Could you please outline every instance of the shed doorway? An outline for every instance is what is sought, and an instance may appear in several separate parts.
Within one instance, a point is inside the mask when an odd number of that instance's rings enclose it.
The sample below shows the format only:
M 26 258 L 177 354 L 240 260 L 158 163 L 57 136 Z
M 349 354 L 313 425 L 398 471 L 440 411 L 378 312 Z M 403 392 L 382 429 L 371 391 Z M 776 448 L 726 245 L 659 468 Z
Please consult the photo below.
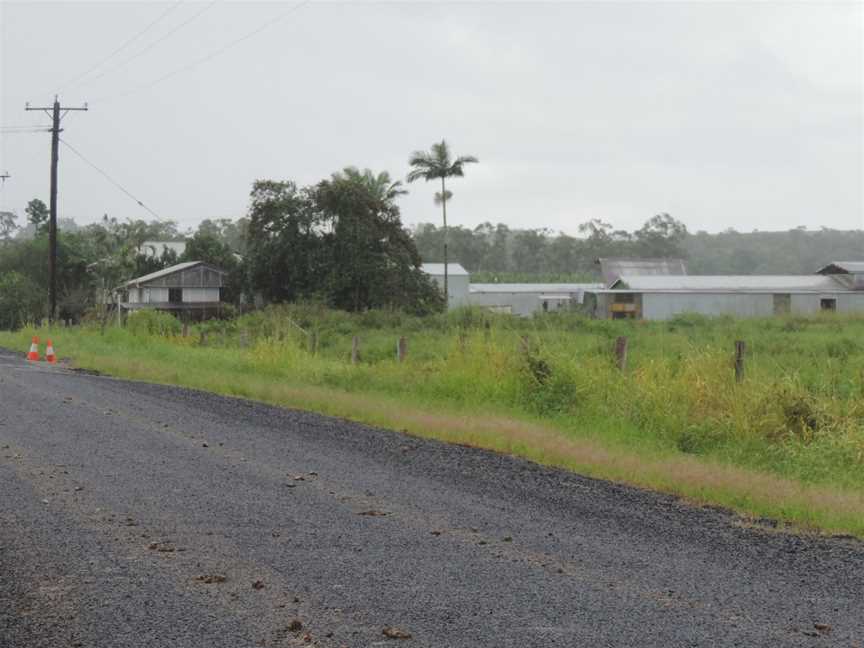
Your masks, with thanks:
M 182 299 L 182 288 L 168 288 L 168 300 L 170 304 L 181 304 L 183 300 Z
M 774 315 L 783 315 L 791 313 L 791 294 L 773 294 L 773 311 Z

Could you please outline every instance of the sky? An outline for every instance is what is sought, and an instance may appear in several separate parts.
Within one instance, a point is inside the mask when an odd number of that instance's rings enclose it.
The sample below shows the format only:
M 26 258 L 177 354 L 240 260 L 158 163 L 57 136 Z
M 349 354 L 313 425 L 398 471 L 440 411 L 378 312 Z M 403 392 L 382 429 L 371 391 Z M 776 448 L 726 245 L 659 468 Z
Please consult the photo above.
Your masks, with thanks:
M 50 133 L 17 130 L 51 122 L 42 112 L 24 112 L 25 102 L 47 107 L 58 93 L 62 106 L 88 105 L 89 111 L 66 114 L 61 137 L 112 181 L 61 144 L 58 217 L 91 224 L 106 214 L 119 219 L 171 219 L 190 229 L 204 218 L 237 218 L 246 214 L 252 181 L 271 178 L 311 185 L 350 164 L 405 179 L 410 154 L 446 137 L 456 155 L 476 155 L 480 161 L 450 185 L 449 223 L 473 227 L 486 221 L 576 234 L 580 223 L 597 218 L 631 231 L 659 212 L 667 212 L 694 230 L 864 229 L 864 2 L 447 2 L 171 2 L 0 2 L 0 170 L 10 175 L 0 190 L 0 209 L 22 214 L 30 198 L 49 198 Z M 432 184 L 417 182 L 400 201 L 404 223 L 441 222 Z

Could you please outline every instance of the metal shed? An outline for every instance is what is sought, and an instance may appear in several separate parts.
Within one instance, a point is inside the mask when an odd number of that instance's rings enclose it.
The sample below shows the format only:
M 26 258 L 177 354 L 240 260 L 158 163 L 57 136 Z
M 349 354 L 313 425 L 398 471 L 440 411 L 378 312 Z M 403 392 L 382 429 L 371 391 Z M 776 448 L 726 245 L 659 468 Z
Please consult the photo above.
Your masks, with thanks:
M 550 312 L 570 309 L 583 303 L 585 291 L 603 288 L 603 284 L 585 283 L 521 284 L 502 283 L 494 284 L 470 284 L 469 303 L 495 311 L 522 316 L 529 316 L 536 312 Z
M 458 263 L 447 263 L 448 291 L 448 300 L 449 308 L 454 308 L 466 305 L 468 301 L 469 287 L 470 277 L 468 271 Z M 438 285 L 443 294 L 444 288 L 444 272 L 445 264 L 441 263 L 425 263 L 421 265 L 421 270 L 432 277 Z
M 592 291 L 586 306 L 593 316 L 600 318 L 629 318 L 655 320 L 664 320 L 683 313 L 697 313 L 710 316 L 729 315 L 740 317 L 768 316 L 788 313 L 811 314 L 823 311 L 852 312 L 864 312 L 864 290 L 851 289 L 832 275 L 817 275 L 797 276 L 623 276 L 612 283 L 608 289 Z

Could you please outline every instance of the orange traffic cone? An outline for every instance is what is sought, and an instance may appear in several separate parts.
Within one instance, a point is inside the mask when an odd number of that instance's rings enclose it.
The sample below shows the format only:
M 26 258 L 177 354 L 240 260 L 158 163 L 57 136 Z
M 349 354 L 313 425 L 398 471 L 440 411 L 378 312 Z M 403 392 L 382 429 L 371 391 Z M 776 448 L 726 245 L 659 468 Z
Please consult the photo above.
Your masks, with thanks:
M 52 364 L 56 364 L 57 360 L 51 339 L 47 340 L 46 354 L 46 358 L 45 358 L 47 362 Z
M 30 350 L 27 356 L 27 360 L 33 362 L 41 361 L 40 360 L 39 352 L 38 348 L 39 340 L 37 336 L 33 336 Z

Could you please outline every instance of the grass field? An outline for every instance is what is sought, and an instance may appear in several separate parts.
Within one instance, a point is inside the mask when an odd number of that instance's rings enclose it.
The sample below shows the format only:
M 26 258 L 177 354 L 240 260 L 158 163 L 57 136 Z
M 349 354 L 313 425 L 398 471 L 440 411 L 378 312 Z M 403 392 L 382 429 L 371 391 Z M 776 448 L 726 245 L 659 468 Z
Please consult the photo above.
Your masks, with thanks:
M 53 337 L 59 356 L 72 358 L 73 364 L 129 378 L 181 385 L 331 414 L 424 436 L 516 454 L 539 462 L 683 496 L 694 501 L 731 507 L 746 516 L 775 518 L 799 527 L 864 536 L 864 319 L 834 315 L 762 320 L 706 319 L 688 315 L 666 323 L 592 321 L 570 314 L 523 320 L 469 310 L 423 319 L 383 311 L 352 315 L 309 305 L 271 309 L 228 321 L 192 327 L 185 338 L 173 317 L 147 314 L 133 318 L 125 329 L 92 327 L 0 333 L 0 345 L 26 351 L 31 336 Z M 615 338 L 624 335 L 630 340 L 627 371 L 617 370 L 611 353 Z M 747 342 L 745 380 L 735 383 L 733 367 L 734 340 Z M 403 335 L 407 341 L 407 360 L 396 362 L 396 340 Z M 360 341 L 360 362 L 350 363 L 353 335 Z

